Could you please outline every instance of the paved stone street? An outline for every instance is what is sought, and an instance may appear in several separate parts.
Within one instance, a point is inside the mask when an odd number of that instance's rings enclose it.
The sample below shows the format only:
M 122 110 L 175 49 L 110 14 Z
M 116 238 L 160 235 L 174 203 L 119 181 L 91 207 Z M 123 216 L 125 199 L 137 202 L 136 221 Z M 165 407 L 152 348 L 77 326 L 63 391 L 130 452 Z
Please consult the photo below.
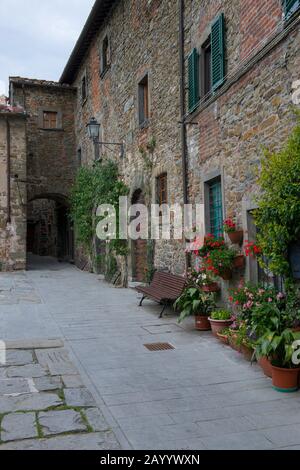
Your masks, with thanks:
M 192 321 L 179 327 L 171 310 L 164 319 L 158 320 L 159 306 L 147 301 L 144 308 L 137 307 L 137 295 L 131 290 L 115 289 L 101 281 L 94 275 L 81 272 L 74 267 L 45 259 L 39 260 L 28 273 L 0 274 L 0 339 L 8 341 L 7 364 L 0 368 L 0 391 L 1 449 L 119 449 L 206 449 L 300 449 L 300 394 L 282 395 L 272 389 L 270 380 L 264 377 L 259 367 L 250 365 L 238 353 L 220 344 L 209 334 L 194 331 Z M 143 345 L 158 342 L 169 342 L 175 349 L 167 351 L 151 352 Z

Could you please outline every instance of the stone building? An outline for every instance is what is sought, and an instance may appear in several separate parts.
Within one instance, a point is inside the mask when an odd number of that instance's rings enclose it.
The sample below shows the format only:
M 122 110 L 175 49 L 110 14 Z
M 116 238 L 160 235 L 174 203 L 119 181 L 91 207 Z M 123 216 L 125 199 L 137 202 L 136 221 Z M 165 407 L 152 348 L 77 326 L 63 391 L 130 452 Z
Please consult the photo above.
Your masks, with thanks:
M 26 112 L 26 153 L 24 163 L 27 175 L 25 179 L 19 175 L 18 185 L 26 192 L 27 204 L 26 208 L 27 216 L 27 250 L 36 254 L 46 256 L 55 256 L 61 259 L 73 260 L 73 233 L 68 215 L 69 203 L 68 199 L 71 186 L 72 186 L 78 165 L 75 147 L 74 120 L 74 109 L 76 90 L 71 87 L 52 82 L 14 77 L 10 77 L 10 102 L 15 106 L 21 106 Z
M 281 148 L 293 128 L 296 119 L 292 107 L 293 88 L 300 75 L 300 32 L 299 1 L 266 0 L 262 2 L 257 0 L 186 0 L 184 15 L 184 57 L 187 68 L 186 80 L 188 91 L 186 116 L 189 201 L 203 203 L 205 207 L 205 224 L 207 233 L 219 234 L 222 230 L 222 221 L 227 217 L 234 217 L 237 223 L 245 232 L 248 240 L 254 240 L 256 235 L 251 212 L 257 205 L 255 199 L 258 189 L 255 184 L 256 172 L 265 147 L 275 150 Z M 262 272 L 255 261 L 248 261 L 246 272 L 237 271 L 236 278 L 244 275 L 253 281 L 263 280 L 268 273 Z
M 10 271 L 13 270 L 25 269 L 26 261 L 26 192 L 23 185 L 18 183 L 18 179 L 26 179 L 26 142 L 25 131 L 26 115 L 23 108 L 19 107 L 13 107 L 3 103 L 0 107 L 0 270 Z
M 183 203 L 181 149 L 180 145 L 179 70 L 178 49 L 179 45 L 178 28 L 178 1 L 144 0 L 124 0 L 120 1 L 97 1 L 65 69 L 60 82 L 78 88 L 75 116 L 75 126 L 77 149 L 83 165 L 92 165 L 95 159 L 93 144 L 88 139 L 86 126 L 92 117 L 96 118 L 101 125 L 100 140 L 106 142 L 124 142 L 125 148 L 124 158 L 121 158 L 118 147 L 109 146 L 100 148 L 100 152 L 118 162 L 121 174 L 130 189 L 129 203 L 147 202 L 176 203 Z M 155 244 L 155 266 L 159 269 L 169 269 L 174 272 L 183 273 L 185 264 L 183 242 L 159 240 Z M 144 281 L 148 248 L 146 241 L 140 240 L 132 244 L 129 259 L 129 278 L 140 281 Z M 147 165 L 145 159 L 152 159 L 153 165 Z
M 24 146 L 18 157 L 21 167 L 11 181 L 12 201 L 20 221 L 27 217 L 27 236 L 23 225 L 18 232 L 22 250 L 8 249 L 7 207 L 7 181 L 3 167 L 1 173 L 1 258 L 6 259 L 8 251 L 17 251 L 17 264 L 24 265 L 27 238 L 27 249 L 39 254 L 56 256 L 63 259 L 73 259 L 73 233 L 67 216 L 69 192 L 79 165 L 93 165 L 96 159 L 110 158 L 117 162 L 121 176 L 130 189 L 129 203 L 201 203 L 204 207 L 205 231 L 219 234 L 224 218 L 232 215 L 249 239 L 255 239 L 255 229 L 251 211 L 256 207 L 255 196 L 257 192 L 255 171 L 259 164 L 264 146 L 275 149 L 281 146 L 293 127 L 295 119 L 291 106 L 300 69 L 299 0 L 149 0 L 97 0 L 58 83 L 14 77 L 10 79 L 10 101 L 13 107 L 22 107 L 22 112 L 10 112 L 9 119 L 23 136 L 16 140 L 16 145 Z M 154 263 L 156 269 L 165 269 L 182 274 L 186 265 L 184 240 L 155 240 Z M 144 240 L 132 242 L 128 261 L 129 279 L 143 281 L 154 245 Z M 248 262 L 245 271 L 236 271 L 236 279 L 243 275 L 254 281 L 265 276 L 254 261 Z M 100 124 L 100 145 L 96 145 L 89 139 L 86 127 L 93 116 Z M 6 134 L 7 118 L 0 115 L 1 132 L 0 147 L 2 165 L 7 164 Z M 81 249 L 76 247 L 77 264 L 81 265 Z M 16 203 L 18 194 L 22 194 L 22 204 Z M 121 146 L 108 143 L 123 144 L 125 151 L 120 153 Z M 9 266 L 15 265 L 10 256 Z

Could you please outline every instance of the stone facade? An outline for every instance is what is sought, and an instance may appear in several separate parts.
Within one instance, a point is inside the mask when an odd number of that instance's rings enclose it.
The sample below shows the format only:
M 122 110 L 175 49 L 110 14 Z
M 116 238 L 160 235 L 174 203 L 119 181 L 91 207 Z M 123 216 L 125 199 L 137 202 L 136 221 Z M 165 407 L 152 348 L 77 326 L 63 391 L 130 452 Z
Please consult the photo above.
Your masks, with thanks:
M 25 182 L 19 183 L 26 187 L 28 206 L 27 217 L 28 221 L 27 234 L 27 241 L 28 249 L 36 254 L 51 256 L 57 256 L 63 259 L 73 259 L 73 233 L 67 213 L 69 204 L 68 199 L 78 166 L 75 143 L 74 116 L 74 109 L 76 92 L 74 88 L 54 82 L 26 79 L 13 76 L 10 80 L 10 100 L 13 105 L 23 107 L 27 115 L 26 126 L 26 157 L 27 177 Z M 47 128 L 44 115 L 45 112 L 55 116 L 56 125 L 51 128 Z
M 81 90 L 84 76 L 87 84 L 87 98 L 83 101 L 80 92 L 77 96 L 76 115 L 76 127 L 77 149 L 81 149 L 83 165 L 91 165 L 95 157 L 93 145 L 88 139 L 86 126 L 93 115 L 101 124 L 101 140 L 108 142 L 125 142 L 125 158 L 121 160 L 117 146 L 101 149 L 107 158 L 115 159 L 119 163 L 120 172 L 130 189 L 130 204 L 137 190 L 141 190 L 147 202 L 156 202 L 156 177 L 163 173 L 168 174 L 168 203 L 182 203 L 183 199 L 179 119 L 179 72 L 178 49 L 178 5 L 175 1 L 145 0 L 125 0 L 116 2 L 108 17 L 93 39 L 83 61 L 70 84 Z M 182 273 L 184 269 L 184 252 L 182 243 L 170 241 L 157 241 L 155 249 L 155 264 L 158 269 L 169 269 L 174 272 Z M 138 96 L 139 82 L 148 73 L 150 117 L 145 126 L 139 126 L 139 101 Z M 148 143 L 154 139 L 156 143 L 153 155 L 153 169 L 147 170 L 140 149 L 146 149 Z M 101 58 L 102 42 L 106 36 L 109 40 L 109 64 L 105 72 L 101 73 Z M 141 255 L 138 260 L 134 260 L 135 247 L 132 247 L 129 263 L 129 277 L 135 277 L 134 264 L 142 263 L 147 253 Z
M 189 194 L 191 202 L 205 203 L 205 188 L 208 180 L 220 175 L 222 183 L 224 217 L 235 217 L 239 226 L 247 233 L 250 229 L 249 224 L 248 211 L 256 207 L 255 199 L 258 189 L 256 185 L 256 173 L 265 147 L 275 150 L 280 148 L 290 133 L 296 121 L 292 108 L 293 83 L 299 79 L 300 63 L 299 49 L 300 45 L 299 21 L 295 17 L 288 22 L 283 21 L 282 1 L 278 0 L 270 0 L 262 2 L 241 0 L 229 1 L 186 1 L 185 23 L 186 27 L 186 41 L 185 46 L 186 58 L 194 46 L 201 53 L 201 47 L 209 35 L 212 22 L 217 15 L 223 12 L 225 16 L 226 70 L 227 78 L 223 86 L 206 101 L 202 100 L 195 112 L 187 117 L 189 172 Z M 237 272 L 237 278 L 244 274 L 255 281 L 255 273 L 251 271 L 251 263 L 248 264 L 246 273 Z M 206 231 L 210 230 L 209 222 L 207 214 L 209 209 L 206 202 Z
M 14 109 L 8 107 L 0 109 L 0 271 L 21 270 L 25 268 L 26 260 L 26 187 L 17 181 L 16 174 L 20 180 L 26 179 L 26 149 L 25 126 L 25 115 L 22 109 Z

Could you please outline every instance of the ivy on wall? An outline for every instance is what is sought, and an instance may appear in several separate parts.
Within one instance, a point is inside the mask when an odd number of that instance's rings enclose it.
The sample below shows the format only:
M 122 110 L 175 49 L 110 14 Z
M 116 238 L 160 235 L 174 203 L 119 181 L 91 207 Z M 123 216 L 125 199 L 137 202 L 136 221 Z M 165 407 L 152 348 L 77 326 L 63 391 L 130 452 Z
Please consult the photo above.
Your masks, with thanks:
M 262 191 L 258 201 L 259 208 L 255 212 L 255 218 L 258 231 L 258 243 L 264 255 L 268 260 L 269 268 L 274 274 L 284 276 L 288 278 L 292 277 L 288 258 L 289 248 L 292 243 L 300 241 L 300 116 L 299 114 L 298 123 L 289 138 L 286 144 L 282 150 L 274 153 L 266 150 L 261 169 L 258 181 Z M 263 266 L 263 259 L 261 263 Z
M 117 229 L 119 222 L 119 197 L 128 195 L 129 191 L 128 187 L 120 180 L 117 165 L 111 161 L 107 161 L 104 163 L 97 163 L 92 167 L 83 167 L 79 169 L 71 195 L 71 216 L 74 222 L 75 233 L 77 242 L 83 245 L 90 256 L 93 256 L 93 242 L 96 232 L 96 226 L 98 221 L 95 216 L 96 208 L 102 204 L 109 204 L 115 207 L 117 218 Z M 128 245 L 127 241 L 118 239 L 109 241 L 109 252 L 113 251 L 117 255 L 127 256 L 128 250 Z

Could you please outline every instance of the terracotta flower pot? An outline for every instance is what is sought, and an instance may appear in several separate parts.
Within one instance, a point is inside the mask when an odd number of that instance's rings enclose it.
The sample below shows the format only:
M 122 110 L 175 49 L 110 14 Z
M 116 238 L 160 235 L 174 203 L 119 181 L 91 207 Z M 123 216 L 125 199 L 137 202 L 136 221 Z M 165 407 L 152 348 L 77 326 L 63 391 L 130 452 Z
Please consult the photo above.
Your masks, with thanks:
M 258 363 L 262 369 L 266 377 L 272 378 L 273 370 L 272 372 L 272 367 L 271 363 L 267 357 L 262 357 L 264 358 L 259 359 Z
M 204 292 L 219 292 L 220 290 L 220 286 L 216 283 L 212 283 L 206 286 L 202 286 L 201 290 Z
M 208 317 L 206 316 L 197 315 L 196 317 L 195 315 L 195 326 L 196 330 L 201 331 L 209 331 L 211 330 L 211 326 Z
M 253 357 L 254 350 L 251 348 L 243 344 L 242 344 L 240 349 L 242 354 L 244 355 L 245 359 L 249 362 L 251 362 Z
M 220 341 L 224 344 L 228 345 L 229 344 L 229 340 L 228 335 L 220 333 L 217 333 L 217 336 Z
M 241 231 L 237 231 L 229 233 L 228 232 L 228 236 L 230 240 L 233 244 L 240 244 L 242 243 L 244 234 L 242 230 Z
M 237 342 L 238 337 L 237 336 L 236 334 L 231 334 L 229 337 L 229 344 L 232 348 L 233 349 L 239 352 L 240 352 L 241 349 Z
M 228 281 L 232 279 L 232 271 L 231 269 L 227 269 L 223 271 L 220 275 L 220 276 L 223 280 Z
M 222 333 L 225 329 L 231 326 L 233 322 L 232 320 L 216 320 L 209 318 L 210 323 L 213 334 L 216 338 L 218 333 Z
M 238 255 L 234 260 L 234 265 L 233 265 L 235 269 L 243 269 L 245 266 L 245 259 L 244 255 Z
M 282 368 L 276 367 L 272 365 L 273 387 L 277 391 L 285 393 L 289 393 L 296 392 L 299 388 L 299 374 L 300 370 L 299 368 L 291 369 Z

